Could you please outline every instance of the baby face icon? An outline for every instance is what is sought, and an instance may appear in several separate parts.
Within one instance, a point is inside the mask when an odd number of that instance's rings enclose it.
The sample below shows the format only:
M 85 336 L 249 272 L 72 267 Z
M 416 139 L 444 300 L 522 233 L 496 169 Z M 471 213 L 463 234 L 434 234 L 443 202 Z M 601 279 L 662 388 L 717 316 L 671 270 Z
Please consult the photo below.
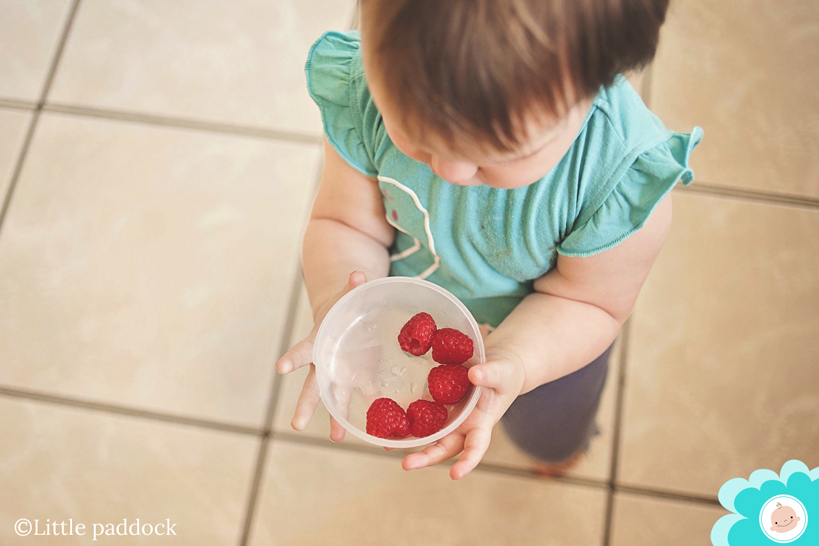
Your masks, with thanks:
M 779 533 L 785 533 L 795 528 L 800 519 L 796 514 L 795 510 L 788 506 L 784 506 L 778 502 L 776 504 L 777 508 L 773 512 L 771 516 L 771 521 L 772 525 L 770 530 Z

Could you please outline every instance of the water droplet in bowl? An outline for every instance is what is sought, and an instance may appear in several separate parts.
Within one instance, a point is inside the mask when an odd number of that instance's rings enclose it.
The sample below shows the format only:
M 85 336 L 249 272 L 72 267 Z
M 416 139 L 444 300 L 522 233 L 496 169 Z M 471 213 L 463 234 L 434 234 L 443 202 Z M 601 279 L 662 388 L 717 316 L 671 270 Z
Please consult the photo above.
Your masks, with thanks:
M 390 370 L 394 376 L 399 376 L 401 375 L 405 372 L 406 368 L 401 366 L 400 370 L 398 367 L 394 367 Z

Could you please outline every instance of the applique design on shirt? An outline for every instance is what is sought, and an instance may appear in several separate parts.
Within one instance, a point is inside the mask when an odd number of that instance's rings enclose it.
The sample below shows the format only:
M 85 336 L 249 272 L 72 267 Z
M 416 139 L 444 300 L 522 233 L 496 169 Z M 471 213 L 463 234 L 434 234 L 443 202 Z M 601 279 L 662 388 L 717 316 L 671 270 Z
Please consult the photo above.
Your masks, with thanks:
M 429 212 L 421 203 L 417 195 L 413 190 L 394 179 L 379 175 L 378 179 L 381 184 L 388 185 L 395 190 L 390 192 L 387 188 L 382 187 L 382 192 L 386 196 L 385 205 L 387 222 L 397 230 L 412 238 L 412 245 L 391 255 L 390 259 L 392 262 L 404 259 L 419 252 L 428 253 L 430 265 L 423 271 L 414 277 L 421 279 L 426 279 L 440 267 L 441 260 L 435 249 L 435 245 L 431 230 L 431 225 Z M 424 237 L 425 245 L 420 241 L 419 236 Z

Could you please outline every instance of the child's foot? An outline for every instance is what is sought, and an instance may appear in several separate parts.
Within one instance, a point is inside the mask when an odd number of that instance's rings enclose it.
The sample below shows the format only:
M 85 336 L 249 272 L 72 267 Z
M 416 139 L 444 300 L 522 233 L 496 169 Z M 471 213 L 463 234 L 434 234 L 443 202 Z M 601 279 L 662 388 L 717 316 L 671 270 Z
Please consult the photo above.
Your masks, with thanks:
M 583 450 L 579 450 L 568 458 L 563 461 L 556 463 L 549 463 L 541 461 L 535 462 L 534 468 L 534 472 L 539 475 L 549 477 L 555 477 L 564 475 L 569 470 L 577 465 L 582 459 L 584 453 Z

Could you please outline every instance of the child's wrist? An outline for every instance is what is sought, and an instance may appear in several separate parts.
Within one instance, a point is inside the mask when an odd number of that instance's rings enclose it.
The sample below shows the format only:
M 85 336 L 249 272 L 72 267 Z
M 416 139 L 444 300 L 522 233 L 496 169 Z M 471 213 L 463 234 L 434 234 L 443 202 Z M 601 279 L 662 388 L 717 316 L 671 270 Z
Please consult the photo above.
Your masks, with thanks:
M 523 393 L 523 388 L 526 383 L 526 365 L 525 360 L 518 352 L 511 348 L 500 346 L 486 346 L 486 355 L 487 361 L 503 362 L 514 369 L 517 380 L 514 386 L 514 394 L 517 396 Z

